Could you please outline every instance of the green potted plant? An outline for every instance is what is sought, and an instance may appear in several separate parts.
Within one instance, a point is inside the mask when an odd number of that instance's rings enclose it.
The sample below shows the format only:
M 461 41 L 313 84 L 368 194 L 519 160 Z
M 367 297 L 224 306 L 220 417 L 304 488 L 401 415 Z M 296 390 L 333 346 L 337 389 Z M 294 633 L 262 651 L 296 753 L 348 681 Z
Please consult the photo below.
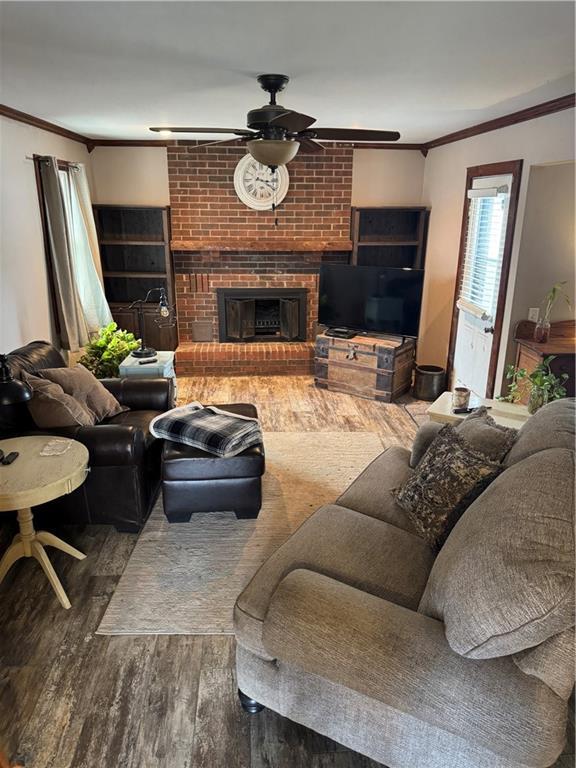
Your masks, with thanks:
M 561 281 L 553 285 L 546 295 L 542 303 L 545 304 L 543 317 L 538 320 L 534 329 L 534 340 L 539 343 L 544 343 L 548 341 L 550 334 L 550 319 L 553 308 L 556 302 L 559 298 L 563 298 L 569 307 L 571 307 L 570 297 L 564 289 L 568 281 Z
M 87 368 L 98 378 L 118 377 L 119 372 L 119 364 L 129 355 L 131 351 L 139 347 L 139 342 L 132 333 L 119 329 L 116 323 L 112 323 L 100 329 L 97 336 L 91 340 L 79 362 Z
M 568 378 L 568 374 L 562 374 L 559 378 L 551 371 L 550 364 L 555 356 L 548 356 L 542 360 L 532 373 L 528 374 L 525 368 L 518 369 L 513 365 L 509 365 L 506 370 L 506 377 L 509 382 L 507 395 L 498 399 L 514 403 L 519 401 L 525 393 L 529 392 L 528 410 L 530 414 L 535 413 L 540 407 L 553 400 L 562 398 L 566 396 L 566 390 L 564 384 Z
M 516 403 L 521 400 L 526 391 L 527 387 L 526 380 L 528 376 L 527 372 L 525 368 L 516 368 L 513 364 L 509 364 L 505 370 L 505 375 L 508 382 L 508 391 L 507 395 L 496 398 L 504 402 Z

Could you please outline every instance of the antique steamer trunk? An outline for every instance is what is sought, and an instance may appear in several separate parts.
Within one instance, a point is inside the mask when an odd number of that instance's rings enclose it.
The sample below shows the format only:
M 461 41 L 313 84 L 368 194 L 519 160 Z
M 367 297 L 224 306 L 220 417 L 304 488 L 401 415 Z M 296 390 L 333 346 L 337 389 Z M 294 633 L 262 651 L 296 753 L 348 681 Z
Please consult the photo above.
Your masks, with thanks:
M 415 356 L 415 340 L 411 338 L 395 337 L 375 337 L 359 335 L 351 339 L 334 338 L 321 334 L 316 337 L 315 356 L 315 385 L 329 390 L 347 393 L 384 402 L 390 402 L 410 389 L 412 378 L 412 373 Z

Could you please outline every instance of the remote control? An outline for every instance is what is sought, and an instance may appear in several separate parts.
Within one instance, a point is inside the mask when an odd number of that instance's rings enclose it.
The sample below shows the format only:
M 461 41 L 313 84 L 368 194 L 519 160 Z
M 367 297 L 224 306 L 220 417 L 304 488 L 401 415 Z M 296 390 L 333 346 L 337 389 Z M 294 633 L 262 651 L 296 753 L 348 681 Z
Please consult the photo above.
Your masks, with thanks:
M 19 455 L 19 453 L 17 452 L 12 452 L 5 456 L 2 460 L 2 465 L 9 465 L 14 462 Z
M 139 365 L 146 365 L 150 364 L 157 363 L 157 358 L 153 358 L 155 359 L 145 360 L 139 361 Z
M 454 413 L 452 414 L 469 414 L 473 412 L 482 406 L 475 406 L 477 407 L 459 408 L 454 408 L 452 412 Z M 486 409 L 489 410 L 491 409 L 491 406 L 486 406 Z

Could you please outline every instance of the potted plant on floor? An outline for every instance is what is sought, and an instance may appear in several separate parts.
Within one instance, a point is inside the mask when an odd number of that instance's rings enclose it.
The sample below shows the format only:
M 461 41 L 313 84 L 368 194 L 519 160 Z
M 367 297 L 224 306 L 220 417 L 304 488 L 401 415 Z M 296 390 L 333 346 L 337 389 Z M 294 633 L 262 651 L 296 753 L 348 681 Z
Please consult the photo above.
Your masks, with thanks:
M 562 281 L 553 285 L 544 298 L 545 306 L 543 317 L 538 320 L 534 329 L 534 340 L 539 343 L 545 343 L 549 340 L 551 323 L 550 319 L 553 308 L 556 302 L 559 298 L 563 298 L 569 307 L 571 307 L 570 298 L 564 289 L 568 281 Z
M 550 364 L 555 356 L 548 356 L 540 362 L 530 375 L 524 368 L 518 369 L 513 365 L 509 365 L 506 370 L 506 377 L 509 382 L 507 395 L 500 398 L 502 401 L 514 403 L 519 401 L 525 393 L 529 393 L 528 410 L 530 414 L 535 413 L 540 407 L 553 400 L 562 398 L 566 396 L 566 390 L 564 384 L 568 378 L 568 374 L 562 374 L 559 378 L 551 371 Z

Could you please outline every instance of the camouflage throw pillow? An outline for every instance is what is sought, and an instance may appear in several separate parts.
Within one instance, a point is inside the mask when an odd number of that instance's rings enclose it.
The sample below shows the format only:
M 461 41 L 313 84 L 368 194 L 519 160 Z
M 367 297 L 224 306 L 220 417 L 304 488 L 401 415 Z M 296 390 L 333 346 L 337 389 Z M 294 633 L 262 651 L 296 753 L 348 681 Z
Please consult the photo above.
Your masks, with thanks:
M 439 549 L 464 511 L 484 490 L 503 468 L 501 464 L 488 458 L 485 454 L 473 449 L 451 425 L 445 425 L 433 441 L 414 472 L 404 484 L 393 492 L 398 503 L 402 507 L 421 536 L 434 548 Z

